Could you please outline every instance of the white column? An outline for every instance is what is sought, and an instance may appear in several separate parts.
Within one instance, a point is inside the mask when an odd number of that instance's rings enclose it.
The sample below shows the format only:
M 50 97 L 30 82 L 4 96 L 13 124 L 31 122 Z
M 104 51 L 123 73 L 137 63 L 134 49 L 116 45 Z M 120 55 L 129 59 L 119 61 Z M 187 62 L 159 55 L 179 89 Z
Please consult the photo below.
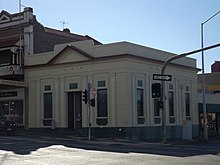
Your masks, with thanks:
M 42 99 L 42 95 L 40 85 L 40 80 L 36 80 L 35 83 L 36 88 L 35 89 L 35 97 L 36 95 L 35 101 L 36 109 L 35 114 L 31 114 L 31 115 L 35 115 L 35 121 L 36 119 L 35 125 L 36 129 L 38 127 L 42 127 L 43 118 L 42 113 L 42 105 L 41 101 Z M 31 103 L 30 106 L 32 106 Z
M 54 103 L 53 118 L 54 122 L 55 126 L 54 126 L 55 128 L 60 126 L 60 111 L 59 113 L 60 109 L 60 105 L 59 107 L 60 103 L 60 92 L 59 88 L 60 90 L 59 84 L 59 80 L 58 78 L 54 80 Z
M 68 127 L 68 116 L 67 101 L 68 103 L 67 98 L 67 93 L 65 91 L 65 82 L 63 77 L 62 79 L 61 77 L 59 86 L 60 88 L 59 97 L 60 103 L 59 108 L 60 106 L 59 110 L 59 114 L 60 118 L 58 119 L 60 119 L 59 126 L 60 128 L 64 128 Z
M 130 81 L 131 85 L 131 89 L 130 89 L 132 92 L 131 96 L 133 97 L 131 97 L 132 103 L 132 107 L 131 111 L 132 109 L 132 115 L 131 113 L 132 119 L 132 126 L 137 126 L 137 115 L 136 100 L 136 87 L 137 89 L 136 82 L 136 78 L 135 73 L 132 73 L 131 76 L 131 83 Z
M 28 108 L 28 112 L 29 110 L 28 114 L 29 118 L 28 116 L 28 127 L 31 128 L 36 127 L 36 111 L 37 107 L 36 104 L 37 106 L 36 101 L 36 86 L 35 82 L 37 81 L 29 81 L 28 84 L 29 82 L 28 96 L 29 94 L 28 103 L 29 101 Z
M 116 107 L 117 103 L 116 87 L 116 74 L 114 73 L 112 74 L 110 74 L 109 90 L 110 94 L 110 113 L 109 115 L 110 123 L 112 127 L 116 127 L 117 125 L 117 105 Z

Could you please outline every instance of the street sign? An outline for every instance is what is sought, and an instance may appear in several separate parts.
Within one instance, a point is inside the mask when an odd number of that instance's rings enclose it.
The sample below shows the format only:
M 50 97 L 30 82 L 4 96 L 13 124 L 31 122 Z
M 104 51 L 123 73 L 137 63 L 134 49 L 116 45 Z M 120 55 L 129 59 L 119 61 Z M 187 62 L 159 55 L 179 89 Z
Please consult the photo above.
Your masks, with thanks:
M 95 97 L 97 96 L 97 89 L 96 88 L 92 88 L 91 91 L 92 96 Z
M 28 87 L 28 86 L 27 82 L 20 81 L 16 81 L 10 80 L 0 79 L 0 85 L 17 86 L 15 87 Z
M 157 80 L 166 81 L 171 81 L 172 79 L 172 75 L 168 75 L 158 74 L 153 74 L 153 80 Z

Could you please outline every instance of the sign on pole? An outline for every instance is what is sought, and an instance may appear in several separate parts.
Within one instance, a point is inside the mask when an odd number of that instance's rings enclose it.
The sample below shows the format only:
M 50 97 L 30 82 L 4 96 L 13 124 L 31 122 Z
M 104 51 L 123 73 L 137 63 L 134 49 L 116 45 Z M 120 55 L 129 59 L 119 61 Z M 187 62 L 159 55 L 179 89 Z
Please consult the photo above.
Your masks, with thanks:
M 97 96 L 97 89 L 96 88 L 92 88 L 91 91 L 92 96 L 95 97 Z
M 166 81 L 171 81 L 172 79 L 172 75 L 168 75 L 158 74 L 153 74 L 153 80 L 157 80 Z

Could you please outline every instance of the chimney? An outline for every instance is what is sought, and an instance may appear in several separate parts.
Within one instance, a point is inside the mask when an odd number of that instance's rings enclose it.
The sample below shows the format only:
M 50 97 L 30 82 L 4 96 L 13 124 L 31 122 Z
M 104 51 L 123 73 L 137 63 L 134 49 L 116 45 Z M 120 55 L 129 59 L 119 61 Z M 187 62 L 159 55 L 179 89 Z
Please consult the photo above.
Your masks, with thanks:
M 64 30 L 63 28 L 63 32 L 68 33 L 70 33 L 70 29 L 69 28 L 65 28 Z
M 33 8 L 29 7 L 25 7 L 24 10 L 24 18 L 27 22 L 28 21 L 33 19 Z
M 211 72 L 220 72 L 220 61 L 215 61 L 215 63 L 211 65 Z

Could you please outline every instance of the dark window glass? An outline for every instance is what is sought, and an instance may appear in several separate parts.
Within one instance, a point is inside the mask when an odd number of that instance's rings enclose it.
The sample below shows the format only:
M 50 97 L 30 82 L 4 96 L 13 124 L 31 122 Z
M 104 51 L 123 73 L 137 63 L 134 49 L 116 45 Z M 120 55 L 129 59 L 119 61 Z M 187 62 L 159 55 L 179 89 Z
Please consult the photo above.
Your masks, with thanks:
M 107 89 L 98 89 L 97 92 L 97 116 L 100 117 L 106 117 L 108 116 L 107 99 Z
M 159 99 L 154 99 L 154 116 L 160 116 L 159 103 Z
M 173 90 L 173 84 L 169 84 L 169 89 Z
M 174 93 L 170 91 L 169 94 L 169 116 L 174 116 Z
M 186 91 L 189 91 L 189 86 L 186 86 Z
M 137 103 L 137 115 L 140 116 L 144 116 L 143 105 L 143 89 L 137 89 L 137 99 L 136 97 Z
M 5 117 L 9 117 L 11 121 L 12 120 L 16 121 L 17 124 L 22 125 L 23 125 L 23 100 L 12 100 L 8 101 L 1 101 L 0 104 L 0 119 Z
M 52 93 L 44 93 L 44 118 L 52 118 Z
M 78 88 L 78 84 L 76 83 L 70 83 L 69 85 L 69 89 L 77 89 Z
M 98 81 L 98 87 L 105 87 L 105 81 Z
M 142 80 L 138 80 L 138 87 L 142 87 L 143 85 L 143 81 Z
M 44 88 L 45 91 L 51 91 L 51 86 L 50 85 L 46 85 Z
M 186 116 L 190 116 L 190 95 L 191 94 L 187 93 L 185 95 L 185 104 L 186 108 L 185 106 L 186 110 Z

